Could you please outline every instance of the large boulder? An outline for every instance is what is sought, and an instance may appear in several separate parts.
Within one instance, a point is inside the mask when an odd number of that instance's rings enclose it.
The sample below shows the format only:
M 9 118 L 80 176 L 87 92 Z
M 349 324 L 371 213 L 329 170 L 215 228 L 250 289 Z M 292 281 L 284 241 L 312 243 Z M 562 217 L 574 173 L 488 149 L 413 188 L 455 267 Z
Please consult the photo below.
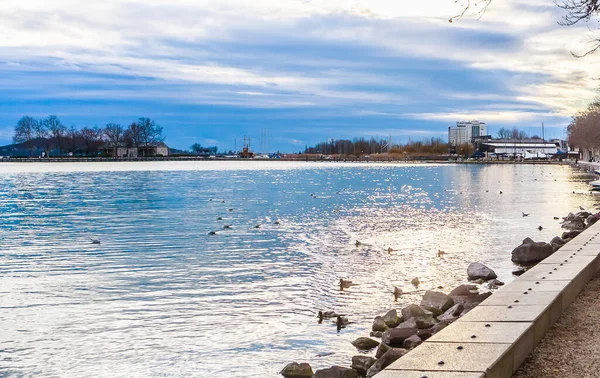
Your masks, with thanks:
M 468 265 L 467 272 L 469 280 L 475 280 L 480 278 L 487 281 L 493 279 L 497 278 L 496 274 L 493 270 L 481 263 L 477 262 L 474 262 Z
M 557 244 L 562 246 L 566 244 L 567 243 L 563 238 L 556 236 L 551 240 L 550 244 Z
M 444 313 L 441 315 L 437 317 L 437 320 L 441 322 L 451 323 L 457 319 L 461 314 L 464 309 L 464 304 L 460 303 L 455 305 L 449 309 Z
M 418 318 L 410 318 L 412 319 L 403 322 L 395 328 L 415 328 L 417 327 L 417 323 L 416 319 Z
M 567 231 L 562 234 L 562 239 L 572 239 L 577 236 L 583 231 L 580 230 L 575 230 L 571 231 Z
M 357 371 L 355 370 L 338 366 L 333 366 L 330 368 L 317 370 L 312 378 L 358 378 L 359 376 Z
M 576 218 L 572 220 L 567 220 L 562 223 L 561 227 L 566 229 L 569 230 L 584 230 L 585 228 L 585 220 L 578 218 Z
M 375 317 L 372 327 L 372 331 L 378 332 L 376 331 L 382 332 L 386 331 L 388 328 L 387 324 L 385 322 L 383 317 L 379 316 Z
M 588 226 L 591 225 L 595 224 L 599 219 L 600 221 L 600 213 L 596 213 L 598 214 L 590 215 L 587 219 Z
M 384 315 L 383 319 L 386 325 L 391 328 L 398 326 L 401 323 L 402 319 L 398 317 L 398 315 L 397 310 L 394 309 L 389 311 Z
M 439 322 L 430 329 L 430 332 L 431 330 L 432 334 L 435 334 L 447 327 L 450 324 L 446 322 Z
M 414 304 L 411 304 L 401 310 L 404 321 L 410 320 L 411 318 L 423 316 L 427 315 L 427 313 L 420 307 Z
M 522 265 L 531 265 L 537 263 L 550 256 L 554 251 L 552 245 L 544 242 L 535 242 L 529 238 L 524 239 L 522 244 L 513 250 L 511 259 L 514 263 Z
M 403 348 L 409 350 L 414 348 L 419 345 L 423 342 L 421 338 L 417 335 L 414 335 L 404 340 L 403 344 Z
M 394 348 L 386 352 L 383 356 L 382 355 L 377 361 L 368 371 L 366 377 L 368 378 L 372 377 L 401 357 L 408 352 L 407 350 L 400 348 Z
M 362 355 L 352 356 L 352 363 L 351 368 L 357 371 L 360 375 L 364 376 L 367 372 L 370 367 L 377 361 L 375 358 L 368 356 Z
M 378 348 L 376 352 L 375 357 L 377 359 L 381 358 L 386 352 L 392 349 L 392 347 L 384 343 L 381 343 Z
M 383 332 L 381 331 L 374 331 L 370 332 L 370 337 L 372 337 L 381 338 L 383 334 Z
M 443 293 L 428 290 L 424 295 L 422 300 L 419 306 L 430 311 L 436 316 L 439 311 L 440 315 L 442 313 L 454 305 L 453 299 L 449 296 Z
M 478 305 L 490 296 L 493 294 L 491 292 L 487 292 L 482 294 L 463 296 L 452 296 L 453 301 L 454 299 L 455 304 L 465 304 L 463 305 L 469 304 Z
M 479 293 L 478 288 L 476 285 L 472 285 L 469 284 L 465 285 L 461 285 L 452 290 L 448 295 L 452 297 L 457 296 L 463 296 L 476 295 Z
M 414 318 L 416 325 L 418 329 L 426 329 L 434 326 L 438 322 L 431 316 L 422 316 L 424 317 L 420 317 Z
M 402 347 L 404 340 L 418 333 L 418 329 L 416 328 L 393 328 L 388 330 L 383 334 L 382 338 L 382 342 L 390 346 L 395 347 Z
M 313 371 L 311 367 L 308 363 L 302 363 L 292 362 L 284 367 L 280 374 L 287 378 L 311 378 L 313 375 Z
M 360 337 L 355 340 L 351 342 L 353 346 L 360 350 L 370 350 L 378 346 L 380 343 L 377 341 L 367 337 Z

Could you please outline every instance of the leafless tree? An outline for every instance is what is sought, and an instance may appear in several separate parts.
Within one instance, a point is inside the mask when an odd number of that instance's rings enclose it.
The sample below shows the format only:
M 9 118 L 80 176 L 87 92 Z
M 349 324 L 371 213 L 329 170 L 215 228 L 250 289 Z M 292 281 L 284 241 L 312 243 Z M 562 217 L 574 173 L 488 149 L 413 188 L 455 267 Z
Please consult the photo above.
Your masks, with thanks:
M 596 16 L 600 14 L 600 0 L 551 0 L 559 7 L 567 12 L 563 19 L 559 24 L 566 26 L 571 26 L 581 22 L 588 23 Z M 493 0 L 454 0 L 462 5 L 462 12 L 454 17 L 450 18 L 449 23 L 460 19 L 466 15 L 472 15 L 479 19 L 481 18 Z M 591 47 L 584 54 L 579 54 L 571 52 L 574 57 L 583 57 L 587 55 L 592 54 L 600 48 L 600 37 L 591 38 Z
M 127 147 L 139 147 L 142 143 L 142 136 L 140 128 L 136 122 L 133 122 L 125 131 L 123 137 Z
M 80 137 L 82 138 L 85 148 L 86 154 L 92 154 L 97 153 L 98 149 L 103 142 L 102 135 L 103 135 L 102 130 L 97 127 L 92 128 L 88 127 L 84 127 L 84 128 L 80 130 Z
M 17 123 L 15 127 L 15 133 L 13 137 L 14 143 L 23 143 L 27 148 L 34 149 L 33 140 L 35 137 L 35 131 L 37 127 L 37 122 L 38 122 L 35 118 L 28 116 L 23 116 Z
M 155 121 L 149 118 L 139 118 L 137 125 L 139 129 L 141 138 L 141 141 L 145 147 L 146 146 L 164 141 L 164 137 L 162 135 L 163 128 L 161 126 L 157 125 Z
M 76 126 L 74 124 L 68 129 L 66 134 L 69 140 L 70 144 L 70 151 L 74 153 L 77 147 L 77 140 L 79 136 L 79 131 L 78 131 Z
M 42 121 L 49 134 L 53 140 L 54 146 L 58 148 L 61 155 L 63 151 L 63 144 L 64 140 L 63 140 L 66 133 L 66 126 L 63 125 L 58 117 L 54 115 L 51 115 Z
M 117 157 L 117 149 L 123 140 L 124 128 L 119 124 L 113 123 L 109 123 L 104 127 L 103 132 L 108 144 L 114 148 L 114 156 Z

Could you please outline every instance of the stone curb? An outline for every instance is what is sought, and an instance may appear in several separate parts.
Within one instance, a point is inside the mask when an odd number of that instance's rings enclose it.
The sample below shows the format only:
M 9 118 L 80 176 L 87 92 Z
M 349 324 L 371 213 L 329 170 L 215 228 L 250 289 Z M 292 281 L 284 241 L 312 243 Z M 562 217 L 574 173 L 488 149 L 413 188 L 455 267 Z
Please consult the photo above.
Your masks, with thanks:
M 545 260 L 496 292 L 471 311 L 392 364 L 375 377 L 384 378 L 510 378 L 551 327 L 587 284 L 600 271 L 600 222 L 590 227 Z

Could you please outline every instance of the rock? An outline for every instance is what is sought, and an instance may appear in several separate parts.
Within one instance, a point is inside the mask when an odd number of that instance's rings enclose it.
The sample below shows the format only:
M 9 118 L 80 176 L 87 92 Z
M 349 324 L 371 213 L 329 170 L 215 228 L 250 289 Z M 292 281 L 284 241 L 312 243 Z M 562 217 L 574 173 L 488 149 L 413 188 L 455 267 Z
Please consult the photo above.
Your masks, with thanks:
M 392 347 L 384 343 L 381 343 L 378 348 L 376 352 L 375 357 L 377 359 L 381 358 L 386 352 L 392 349 Z
M 384 315 L 383 319 L 386 325 L 391 328 L 398 326 L 401 322 L 402 320 L 398 317 L 397 310 L 394 309 L 389 311 Z
M 426 315 L 426 312 L 420 307 L 416 305 L 412 304 L 401 310 L 402 316 L 405 321 L 409 320 L 412 318 Z
M 425 341 L 430 338 L 433 334 L 433 332 L 429 329 L 420 329 L 422 330 L 418 330 L 418 335 L 422 341 Z
M 438 322 L 431 316 L 422 316 L 424 317 L 420 317 L 414 318 L 418 329 L 425 329 L 433 327 Z
M 464 309 L 464 304 L 460 303 L 458 304 L 456 304 L 447 310 L 444 314 L 444 315 L 448 315 L 457 317 L 461 314 Z
M 438 332 L 447 327 L 449 323 L 443 322 L 439 322 L 430 329 L 433 335 L 434 334 L 438 333 Z
M 468 266 L 467 271 L 468 276 L 469 280 L 475 280 L 479 278 L 487 281 L 488 280 L 498 278 L 495 272 L 486 266 L 481 263 L 477 262 L 473 262 Z
M 578 218 L 575 219 L 566 221 L 562 223 L 561 227 L 572 231 L 573 230 L 584 230 L 585 228 L 585 221 Z
M 321 369 L 316 371 L 312 378 L 358 378 L 358 372 L 355 370 L 338 366 L 332 366 L 331 368 L 325 369 Z
M 541 261 L 551 255 L 554 251 L 552 245 L 544 242 L 539 242 L 537 243 L 527 237 L 523 242 L 523 244 L 519 246 L 512 251 L 512 255 L 511 259 L 514 263 L 522 265 L 530 265 Z
M 411 336 L 416 335 L 418 332 L 417 328 L 393 328 L 388 330 L 383 334 L 382 338 L 382 342 L 390 346 L 395 347 L 402 347 L 404 340 Z
M 366 377 L 368 378 L 372 377 L 401 357 L 408 352 L 407 350 L 400 348 L 392 348 L 379 358 L 375 364 L 368 369 Z
M 373 332 L 374 331 L 378 331 L 383 332 L 387 330 L 389 328 L 388 327 L 383 317 L 379 316 L 375 317 L 372 327 Z
M 379 342 L 374 340 L 367 337 L 360 337 L 355 340 L 351 342 L 353 346 L 360 350 L 368 350 L 372 349 L 376 347 L 380 344 Z
M 599 220 L 600 220 L 600 213 L 596 213 L 598 214 L 591 215 L 587 220 L 588 226 L 594 224 Z
M 357 371 L 360 375 L 364 376 L 367 372 L 370 367 L 377 361 L 375 358 L 368 356 L 361 355 L 357 355 L 357 356 L 352 357 L 352 361 L 351 368 Z
M 416 318 L 411 318 L 411 319 L 401 323 L 401 324 L 396 327 L 397 328 L 416 328 L 417 326 Z
M 464 316 L 466 314 L 474 308 L 475 308 L 477 304 L 471 303 L 465 303 L 463 311 L 461 312 L 460 316 Z M 491 293 L 490 294 L 491 296 Z
M 443 293 L 428 290 L 424 295 L 422 300 L 419 307 L 432 311 L 435 317 L 436 312 L 442 313 L 454 305 L 453 299 L 449 296 Z
M 404 340 L 403 345 L 404 349 L 410 350 L 421 344 L 423 342 L 421 338 L 417 335 L 414 335 Z
M 453 322 L 458 319 L 458 316 L 455 316 L 447 314 L 443 314 L 437 317 L 438 321 L 447 323 L 449 324 Z
M 311 366 L 307 363 L 302 363 L 292 362 L 284 367 L 280 374 L 287 378 L 309 378 L 313 376 L 313 372 Z
M 586 211 L 581 211 L 575 214 L 575 218 L 582 219 L 586 219 L 591 216 L 592 216 L 592 214 Z
M 458 304 L 468 304 L 468 303 L 476 305 L 482 302 L 490 296 L 493 294 L 490 292 L 480 294 L 476 295 L 462 296 L 454 296 L 452 297 L 455 303 Z
M 480 292 L 478 292 L 478 288 L 476 285 L 472 285 L 466 284 L 468 285 L 461 285 L 452 290 L 449 294 L 449 296 L 453 297 L 454 296 L 461 296 L 476 295 Z
M 550 243 L 551 244 L 565 245 L 566 243 L 563 238 L 557 236 L 553 238 Z
M 528 270 L 526 269 L 520 269 L 518 270 L 512 271 L 512 275 L 519 276 L 523 274 Z
M 574 230 L 572 231 L 564 232 L 562 235 L 562 239 L 571 239 L 579 235 L 582 231 L 578 230 Z
M 495 289 L 496 289 L 500 286 L 504 285 L 504 282 L 503 282 L 499 280 L 495 279 L 489 281 L 487 287 L 492 290 Z
M 373 331 L 369 333 L 371 337 L 381 338 L 383 334 L 383 332 L 379 331 Z

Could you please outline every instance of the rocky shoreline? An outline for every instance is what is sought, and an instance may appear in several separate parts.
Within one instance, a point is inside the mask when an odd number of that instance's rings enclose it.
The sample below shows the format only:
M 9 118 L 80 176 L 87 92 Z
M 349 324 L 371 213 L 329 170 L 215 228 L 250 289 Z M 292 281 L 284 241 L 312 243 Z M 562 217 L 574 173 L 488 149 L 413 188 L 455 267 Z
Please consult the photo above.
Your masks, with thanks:
M 459 285 L 447 294 L 431 290 L 426 291 L 419 304 L 412 304 L 400 310 L 393 309 L 382 315 L 376 316 L 373 321 L 370 337 L 360 337 L 351 342 L 359 354 L 353 357 L 349 367 L 335 366 L 313 372 L 311 364 L 293 362 L 285 366 L 281 372 L 285 378 L 347 378 L 372 377 L 432 336 L 471 310 L 491 295 L 493 291 L 503 285 L 493 270 L 479 262 L 472 262 L 467 268 L 468 284 Z M 570 213 L 563 218 L 562 227 L 567 230 L 560 236 L 556 236 L 549 242 L 536 242 L 530 238 L 524 239 L 521 245 L 517 246 L 511 253 L 511 261 L 522 268 L 513 272 L 513 275 L 520 275 L 561 248 L 571 240 L 600 219 L 600 213 L 593 214 L 581 209 L 576 213 Z M 330 311 L 325 313 L 331 317 L 338 317 L 334 312 Z M 482 292 L 476 284 L 484 286 L 488 291 Z

